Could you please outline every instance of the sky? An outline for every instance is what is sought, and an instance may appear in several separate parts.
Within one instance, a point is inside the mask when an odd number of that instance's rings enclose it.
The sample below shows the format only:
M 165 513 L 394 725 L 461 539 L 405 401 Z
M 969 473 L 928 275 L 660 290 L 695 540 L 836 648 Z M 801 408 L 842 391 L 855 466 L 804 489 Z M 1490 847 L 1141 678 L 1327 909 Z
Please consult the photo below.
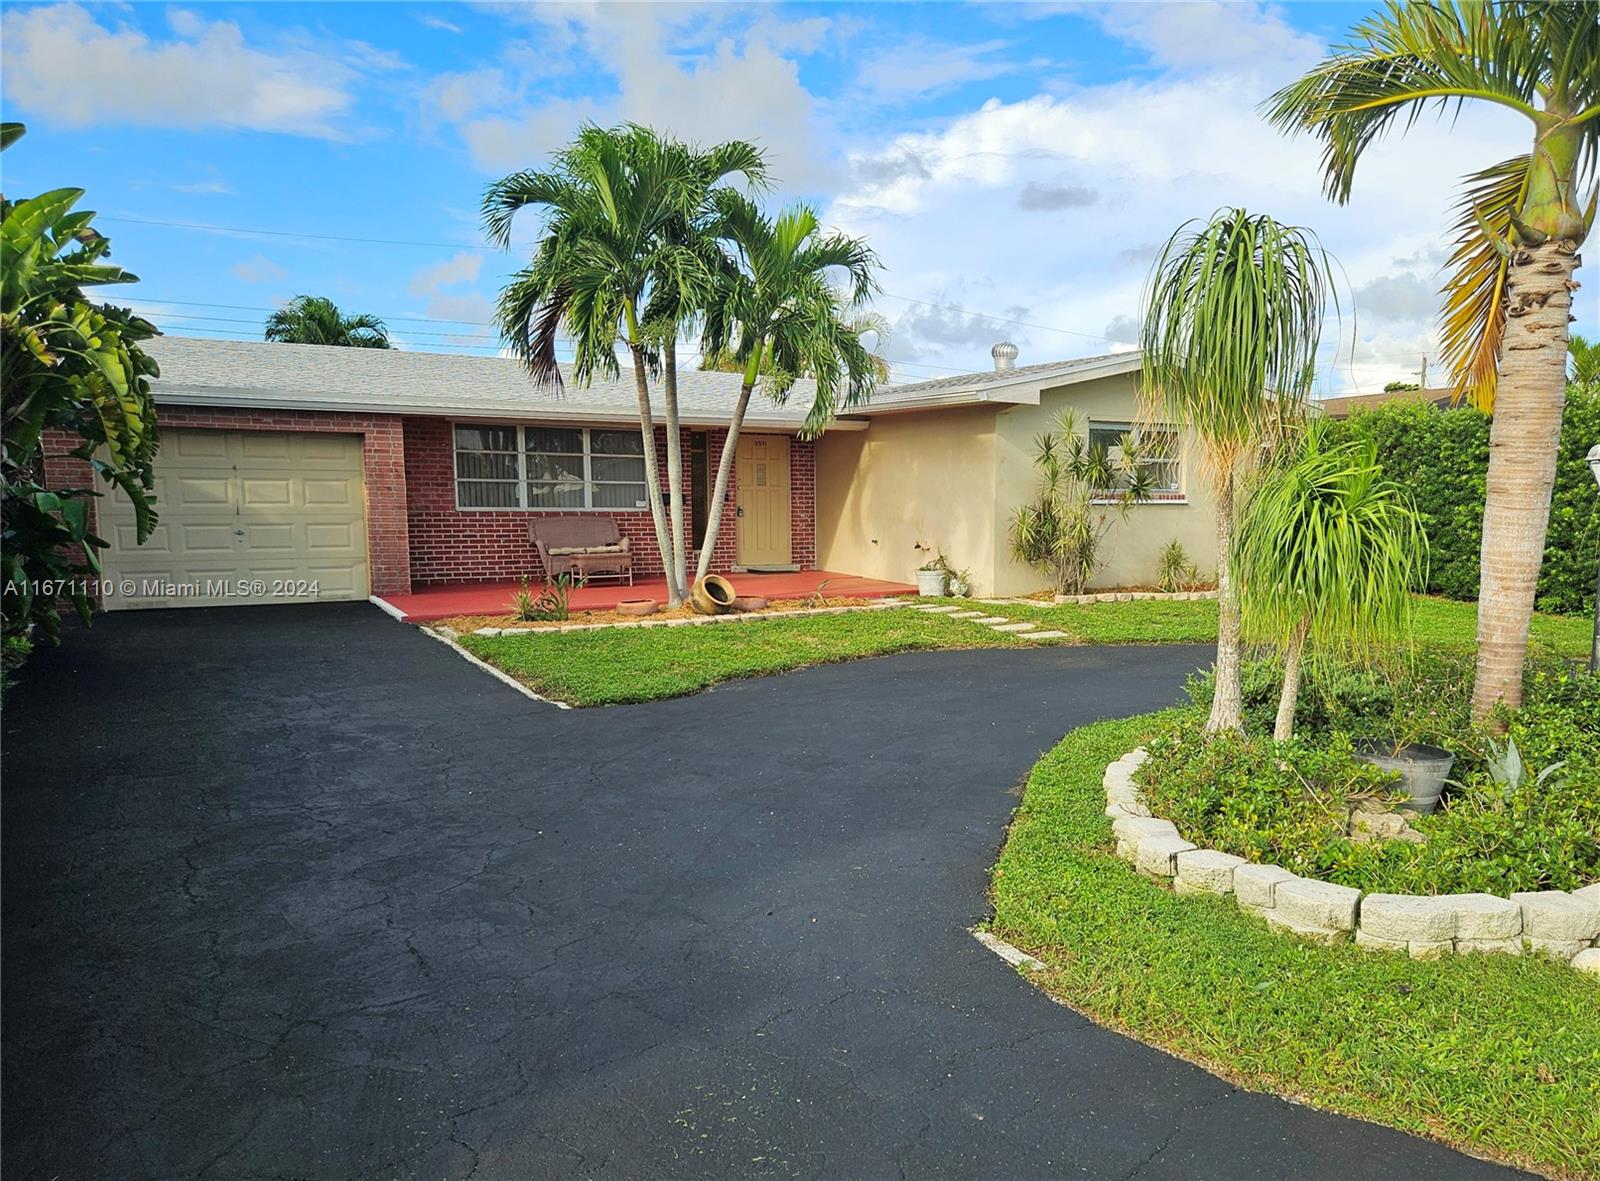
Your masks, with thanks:
M 765 148 L 775 181 L 768 204 L 813 203 L 827 226 L 866 238 L 885 264 L 876 308 L 892 325 L 883 349 L 901 382 L 989 368 L 991 344 L 1011 339 L 1023 365 L 1127 349 L 1136 337 L 1141 288 L 1159 244 L 1184 222 L 1235 205 L 1314 229 L 1342 268 L 1341 309 L 1326 325 L 1318 393 L 1371 392 L 1391 380 L 1442 379 L 1435 328 L 1451 212 L 1462 175 L 1526 149 L 1530 125 L 1512 112 L 1468 108 L 1454 122 L 1428 118 L 1368 153 L 1347 206 L 1323 198 L 1316 144 L 1276 133 L 1258 114 L 1261 100 L 1317 62 L 1373 6 L 1334 3 L 548 4 L 399 3 L 104 5 L 6 3 L 3 19 L 3 114 L 30 130 L 0 161 L 8 197 L 82 186 L 118 261 L 142 280 L 116 293 L 173 334 L 258 339 L 268 312 L 299 293 L 328 295 L 346 311 L 379 314 L 400 348 L 493 354 L 492 303 L 539 233 L 537 215 L 523 214 L 510 252 L 488 247 L 476 213 L 486 184 L 510 172 L 540 167 L 583 121 L 639 120 L 700 143 L 749 138 Z M 1600 321 L 1592 282 L 1577 294 L 1580 324 Z

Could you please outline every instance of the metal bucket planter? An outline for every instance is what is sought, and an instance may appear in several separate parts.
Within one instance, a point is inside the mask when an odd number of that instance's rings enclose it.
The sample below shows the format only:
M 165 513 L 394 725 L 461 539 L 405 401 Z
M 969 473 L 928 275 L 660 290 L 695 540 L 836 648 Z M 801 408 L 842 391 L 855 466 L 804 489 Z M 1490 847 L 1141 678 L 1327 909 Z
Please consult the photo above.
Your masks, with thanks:
M 1447 750 L 1426 744 L 1412 743 L 1396 748 L 1392 743 L 1375 740 L 1360 740 L 1355 745 L 1356 757 L 1400 776 L 1402 786 L 1410 796 L 1410 801 L 1399 806 L 1424 814 L 1432 813 L 1437 807 L 1444 784 L 1453 766 L 1455 756 Z

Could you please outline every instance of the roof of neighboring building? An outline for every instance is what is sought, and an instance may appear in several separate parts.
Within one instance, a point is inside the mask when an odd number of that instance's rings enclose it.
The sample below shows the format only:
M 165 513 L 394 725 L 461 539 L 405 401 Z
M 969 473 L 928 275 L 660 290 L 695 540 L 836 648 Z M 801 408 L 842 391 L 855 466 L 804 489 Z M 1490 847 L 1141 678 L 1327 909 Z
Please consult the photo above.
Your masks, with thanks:
M 1392 402 L 1425 402 L 1442 409 L 1448 408 L 1456 402 L 1456 391 L 1448 388 L 1431 388 L 1384 391 L 1372 394 L 1349 395 L 1322 399 L 1316 404 L 1324 416 L 1336 419 L 1346 418 L 1355 410 L 1372 409 Z
M 516 358 L 163 336 L 141 345 L 161 366 L 154 386 L 158 400 L 174 404 L 336 411 L 357 411 L 488 419 L 512 417 L 607 423 L 636 423 L 638 406 L 632 372 L 625 366 L 616 378 L 576 385 L 570 366 L 562 365 L 562 385 L 536 383 Z M 1139 354 L 1127 352 L 881 386 L 867 405 L 852 408 L 836 423 L 839 429 L 862 429 L 864 416 L 983 403 L 1037 403 L 1042 389 L 1133 371 L 1139 366 Z M 727 424 L 740 387 L 740 374 L 679 368 L 679 417 L 689 427 Z M 748 426 L 798 430 L 813 397 L 814 382 L 798 380 L 783 404 L 775 404 L 758 390 L 745 419 Z M 652 403 L 658 414 L 662 409 L 659 382 L 651 381 Z

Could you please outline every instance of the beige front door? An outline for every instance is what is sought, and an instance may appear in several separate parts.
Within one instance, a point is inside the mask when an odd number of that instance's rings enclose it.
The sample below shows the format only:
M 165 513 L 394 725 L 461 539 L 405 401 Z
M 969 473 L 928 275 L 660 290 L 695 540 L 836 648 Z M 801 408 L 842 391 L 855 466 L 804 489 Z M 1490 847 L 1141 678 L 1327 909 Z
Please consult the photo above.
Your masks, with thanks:
M 739 438 L 737 455 L 738 565 L 745 568 L 781 567 L 792 565 L 790 481 L 790 439 L 786 436 L 750 435 Z
M 369 596 L 361 436 L 342 434 L 164 429 L 155 465 L 158 524 L 145 545 L 137 545 L 132 504 L 117 490 L 100 500 L 100 533 L 110 544 L 101 557 L 109 592 L 103 597 L 107 609 L 363 599 Z

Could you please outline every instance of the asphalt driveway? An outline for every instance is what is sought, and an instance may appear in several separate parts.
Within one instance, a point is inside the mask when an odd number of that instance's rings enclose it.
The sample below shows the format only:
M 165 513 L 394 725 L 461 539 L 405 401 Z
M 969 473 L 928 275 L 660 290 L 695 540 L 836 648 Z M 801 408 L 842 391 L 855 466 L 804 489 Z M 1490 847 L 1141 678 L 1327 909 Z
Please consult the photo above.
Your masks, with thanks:
M 1175 648 L 1046 649 L 905 655 L 726 685 L 704 695 L 644 706 L 565 712 L 531 702 L 365 604 L 117 614 L 36 658 L 5 716 L 3 848 L 3 1150 L 7 1178 L 1041 1177 L 1481 1177 L 1510 1175 L 1415 1138 L 1239 1091 L 1198 1069 L 1089 1023 L 1031 988 L 965 933 L 985 912 L 985 885 L 1022 773 L 1071 726 L 1170 702 L 1201 651 Z

